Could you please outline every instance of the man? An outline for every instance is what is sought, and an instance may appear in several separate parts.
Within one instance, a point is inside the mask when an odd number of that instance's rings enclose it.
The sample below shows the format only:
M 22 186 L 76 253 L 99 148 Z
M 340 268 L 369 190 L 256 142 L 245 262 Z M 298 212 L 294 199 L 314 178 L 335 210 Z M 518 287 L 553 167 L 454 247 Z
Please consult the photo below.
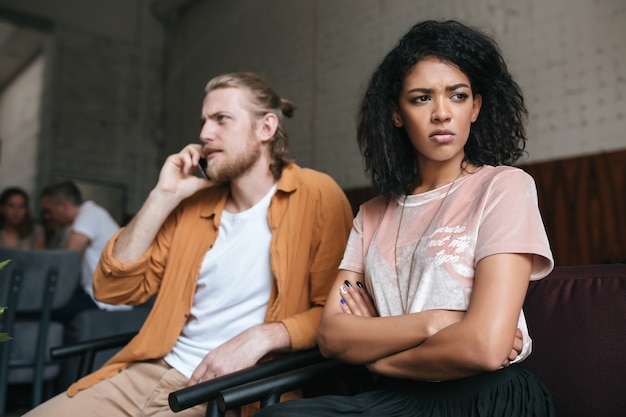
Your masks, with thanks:
M 98 371 L 82 379 L 68 389 L 69 396 L 61 394 L 33 411 L 29 416 L 81 415 L 110 416 L 122 409 L 132 415 L 172 415 L 166 399 L 170 392 L 251 366 L 269 355 L 308 348 L 315 345 L 321 312 L 341 259 L 352 223 L 352 214 L 345 195 L 328 175 L 299 167 L 286 159 L 288 145 L 283 116 L 292 117 L 294 105 L 280 98 L 263 79 L 252 73 L 234 73 L 216 77 L 208 83 L 201 113 L 200 145 L 191 144 L 166 160 L 156 185 L 133 220 L 109 242 L 103 253 L 95 278 L 95 297 L 111 303 L 141 303 L 158 293 L 154 306 L 141 331 L 129 344 Z M 205 404 L 179 414 L 193 416 L 205 416 Z M 201 158 L 206 160 L 206 180 L 195 175 Z M 255 410 L 246 406 L 241 415 L 249 415 Z
M 120 306 L 103 303 L 95 299 L 93 293 L 93 275 L 101 253 L 108 240 L 119 230 L 119 226 L 106 210 L 92 201 L 83 201 L 81 193 L 77 186 L 71 181 L 48 185 L 40 194 L 40 200 L 43 218 L 46 223 L 56 228 L 69 230 L 61 247 L 81 252 L 82 260 L 80 287 L 66 306 L 54 312 L 54 319 L 62 321 L 69 321 L 74 315 L 83 310 L 89 309 L 116 310 L 129 310 L 132 306 Z

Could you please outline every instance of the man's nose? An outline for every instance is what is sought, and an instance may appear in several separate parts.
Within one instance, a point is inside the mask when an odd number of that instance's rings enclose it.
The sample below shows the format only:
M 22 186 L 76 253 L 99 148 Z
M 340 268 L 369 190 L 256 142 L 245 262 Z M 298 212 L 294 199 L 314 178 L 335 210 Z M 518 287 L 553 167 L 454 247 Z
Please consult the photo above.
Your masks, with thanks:
M 213 124 L 209 121 L 211 120 L 206 120 L 202 125 L 199 137 L 202 142 L 206 143 L 212 140 L 214 136 L 214 129 Z

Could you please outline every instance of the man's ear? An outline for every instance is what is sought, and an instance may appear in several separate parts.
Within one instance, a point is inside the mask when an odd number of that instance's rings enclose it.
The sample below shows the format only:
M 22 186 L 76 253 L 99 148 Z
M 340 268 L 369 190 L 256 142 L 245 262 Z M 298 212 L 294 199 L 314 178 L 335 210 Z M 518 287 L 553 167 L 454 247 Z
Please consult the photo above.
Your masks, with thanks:
M 257 130 L 259 135 L 263 141 L 270 141 L 274 138 L 276 131 L 278 127 L 278 118 L 274 113 L 268 112 L 257 122 Z

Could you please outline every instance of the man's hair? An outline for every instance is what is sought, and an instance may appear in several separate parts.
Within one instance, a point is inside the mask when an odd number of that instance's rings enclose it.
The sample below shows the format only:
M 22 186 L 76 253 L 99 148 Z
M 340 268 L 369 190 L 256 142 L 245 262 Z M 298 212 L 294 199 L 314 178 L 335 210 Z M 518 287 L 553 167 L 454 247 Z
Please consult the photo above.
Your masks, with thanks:
M 260 117 L 268 113 L 272 113 L 276 115 L 278 119 L 278 124 L 276 132 L 269 145 L 272 162 L 269 168 L 276 179 L 280 178 L 282 170 L 290 161 L 287 157 L 289 144 L 288 136 L 284 120 L 285 117 L 290 118 L 292 117 L 296 107 L 291 101 L 281 98 L 274 90 L 267 81 L 257 74 L 249 72 L 236 72 L 224 74 L 217 76 L 208 82 L 205 89 L 205 93 L 222 88 L 239 88 L 247 92 L 250 99 L 249 102 L 251 112 Z
M 467 76 L 470 82 L 473 95 L 481 94 L 482 104 L 478 118 L 471 126 L 468 140 L 465 146 L 465 160 L 475 165 L 511 165 L 524 154 L 526 137 L 525 124 L 527 114 L 521 90 L 510 74 L 495 41 L 483 33 L 455 21 L 423 21 L 412 27 L 386 56 L 373 74 L 366 91 L 359 110 L 357 136 L 358 144 L 365 161 L 366 171 L 380 193 L 388 198 L 406 194 L 414 187 L 418 178 L 418 169 L 415 157 L 415 150 L 404 129 L 395 127 L 392 122 L 392 107 L 398 105 L 399 97 L 406 75 L 419 62 L 428 57 L 434 57 L 455 66 Z
M 66 181 L 46 186 L 41 192 L 40 197 L 47 197 L 51 200 L 56 203 L 63 201 L 65 201 L 77 206 L 81 205 L 83 201 L 81 193 L 78 187 L 71 181 Z

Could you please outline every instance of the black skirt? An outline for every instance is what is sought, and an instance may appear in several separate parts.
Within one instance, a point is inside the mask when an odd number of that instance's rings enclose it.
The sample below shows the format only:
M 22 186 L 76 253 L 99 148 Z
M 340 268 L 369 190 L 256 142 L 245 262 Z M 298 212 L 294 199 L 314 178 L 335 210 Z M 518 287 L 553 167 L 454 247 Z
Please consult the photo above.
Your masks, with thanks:
M 555 413 L 550 394 L 544 386 L 536 377 L 526 370 L 513 366 L 494 372 L 485 373 L 463 379 L 441 382 L 426 382 L 387 378 L 379 378 L 371 390 L 352 396 L 327 396 L 289 401 L 262 409 L 255 415 L 259 417 L 358 416 L 385 417 L 554 417 Z

